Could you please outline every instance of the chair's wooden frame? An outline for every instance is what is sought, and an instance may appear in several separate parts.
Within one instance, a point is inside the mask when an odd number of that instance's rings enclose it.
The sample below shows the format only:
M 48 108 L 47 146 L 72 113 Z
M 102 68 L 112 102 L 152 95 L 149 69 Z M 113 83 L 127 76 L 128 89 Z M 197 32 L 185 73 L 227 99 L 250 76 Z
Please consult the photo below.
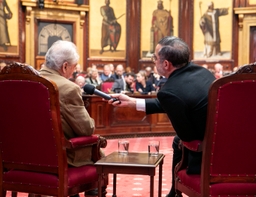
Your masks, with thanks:
M 67 185 L 68 181 L 67 172 L 68 168 L 66 150 L 69 149 L 73 149 L 86 146 L 92 146 L 92 161 L 95 162 L 101 158 L 100 148 L 105 148 L 107 144 L 106 139 L 97 135 L 80 137 L 72 139 L 66 140 L 63 133 L 61 129 L 61 124 L 60 111 L 58 89 L 55 83 L 51 81 L 40 76 L 38 72 L 30 66 L 14 62 L 7 66 L 1 71 L 0 76 L 0 80 L 28 80 L 35 81 L 42 84 L 47 87 L 49 91 L 50 101 L 50 106 L 53 125 L 53 132 L 55 136 L 58 155 L 58 167 L 51 167 L 33 166 L 25 164 L 20 164 L 7 162 L 3 161 L 0 153 L 0 169 L 2 174 L 4 169 L 14 169 L 28 171 L 32 171 L 36 172 L 45 173 L 56 174 L 59 178 L 59 184 L 58 189 L 53 189 L 49 188 L 46 192 L 45 188 L 41 188 L 36 186 L 32 187 L 31 186 L 27 187 L 24 185 L 19 185 L 11 184 L 3 182 L 3 178 L 4 177 L 0 176 L 0 196 L 5 196 L 7 190 L 16 192 L 13 192 L 12 196 L 17 196 L 17 192 L 35 193 L 36 194 L 49 195 L 62 197 L 76 194 L 80 192 L 87 191 L 98 187 L 98 182 L 93 182 L 88 184 L 82 184 L 76 187 L 70 188 L 69 189 Z M 108 180 L 106 175 L 103 180 L 102 185 L 105 191 Z M 80 142 L 76 143 L 78 138 Z

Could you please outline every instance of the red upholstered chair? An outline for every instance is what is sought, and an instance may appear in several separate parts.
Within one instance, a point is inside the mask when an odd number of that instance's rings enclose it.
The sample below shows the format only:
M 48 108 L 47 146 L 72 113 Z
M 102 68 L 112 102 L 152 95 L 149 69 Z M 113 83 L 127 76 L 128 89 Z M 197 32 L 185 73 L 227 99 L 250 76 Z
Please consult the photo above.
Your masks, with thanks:
M 184 193 L 190 197 L 196 197 L 239 196 L 256 196 L 256 114 L 256 63 L 243 66 L 235 73 L 217 80 L 212 85 L 209 92 L 208 114 L 205 138 L 200 146 L 200 142 L 183 144 L 187 147 L 189 146 L 203 152 L 201 175 L 190 175 L 186 174 L 186 159 L 181 162 L 177 165 L 175 170 L 176 182 L 175 187 L 178 194 Z
M 114 84 L 114 79 L 110 78 L 105 81 L 101 83 L 101 87 L 100 88 L 102 92 L 109 93 L 111 92 L 113 84 Z
M 101 85 L 101 91 L 106 93 L 110 93 L 113 85 L 115 83 L 113 82 L 103 82 Z
M 0 196 L 5 196 L 7 190 L 16 192 L 21 192 L 62 197 L 73 195 L 85 191 L 93 189 L 98 187 L 98 176 L 94 165 L 87 165 L 80 167 L 72 167 L 68 166 L 66 152 L 69 149 L 77 149 L 84 148 L 88 146 L 92 148 L 92 161 L 95 162 L 101 157 L 99 151 L 100 147 L 106 147 L 107 143 L 105 139 L 97 135 L 93 135 L 88 137 L 79 137 L 66 140 L 62 131 L 61 125 L 59 99 L 57 86 L 52 82 L 40 76 L 32 67 L 17 63 L 13 63 L 4 68 L 0 74 L 0 167 Z M 107 181 L 107 176 L 101 184 L 105 191 Z

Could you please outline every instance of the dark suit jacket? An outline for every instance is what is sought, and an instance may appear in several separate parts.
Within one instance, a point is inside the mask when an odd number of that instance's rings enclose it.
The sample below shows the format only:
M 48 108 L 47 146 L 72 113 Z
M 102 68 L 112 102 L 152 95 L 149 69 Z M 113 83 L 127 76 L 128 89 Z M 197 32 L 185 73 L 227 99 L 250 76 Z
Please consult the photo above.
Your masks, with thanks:
M 120 91 L 124 91 L 133 92 L 134 91 L 131 86 L 125 82 L 125 80 L 121 79 L 116 79 L 112 87 L 112 91 L 116 92 L 114 91 L 117 89 L 119 89 Z M 125 85 L 124 83 L 126 83 L 126 90 L 125 88 L 124 90 L 124 85 Z
M 157 99 L 146 99 L 146 114 L 159 113 L 167 113 L 168 116 L 179 138 L 184 141 L 203 140 L 205 130 L 207 113 L 208 93 L 210 86 L 215 79 L 212 73 L 206 69 L 193 63 L 189 63 L 189 64 L 181 68 L 176 70 L 171 74 L 166 82 L 162 88 L 157 95 Z
M 208 92 L 211 85 L 215 78 L 211 72 L 204 68 L 196 65 L 191 63 L 182 68 L 176 70 L 171 74 L 166 82 L 157 95 L 157 99 L 146 99 L 146 114 L 159 113 L 167 113 L 168 116 L 179 138 L 184 141 L 203 140 L 206 124 L 207 111 L 208 97 Z M 202 155 L 201 151 L 200 153 L 189 151 L 188 154 L 188 163 L 187 174 L 200 174 Z
M 123 91 L 124 89 L 124 81 L 121 77 L 121 79 L 116 79 L 112 87 L 112 91 L 113 91 L 118 88 Z

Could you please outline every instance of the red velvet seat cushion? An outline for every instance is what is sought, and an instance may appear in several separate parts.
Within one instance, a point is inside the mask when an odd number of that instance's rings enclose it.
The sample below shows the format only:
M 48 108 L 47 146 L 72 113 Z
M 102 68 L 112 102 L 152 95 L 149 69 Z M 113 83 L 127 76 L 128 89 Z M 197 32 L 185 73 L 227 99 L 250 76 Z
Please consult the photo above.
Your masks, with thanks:
M 237 196 L 237 194 L 246 196 L 247 195 L 255 196 L 256 192 L 256 183 L 219 183 L 215 184 L 211 184 L 210 187 L 210 193 L 211 197 L 222 195 L 230 196 L 233 195 L 233 196 Z M 186 170 L 183 170 L 179 171 L 177 175 L 179 176 L 182 181 L 179 183 L 194 191 L 200 194 L 201 193 L 200 188 L 200 175 L 187 175 Z
M 98 175 L 96 169 L 97 168 L 93 165 L 85 165 L 87 166 L 76 167 L 72 167 L 68 169 L 68 175 L 69 179 L 68 182 L 68 186 L 71 187 L 78 185 L 79 185 L 82 183 L 90 183 L 94 182 L 98 180 Z
M 214 184 L 210 185 L 210 193 L 212 197 L 216 196 L 216 197 L 221 195 L 232 196 L 232 195 L 235 196 L 255 196 L 256 192 L 256 183 L 217 183 L 219 184 Z
M 200 193 L 200 175 L 189 175 L 186 173 L 186 169 L 182 170 L 177 173 L 177 175 L 182 181 L 180 183 L 189 188 L 192 190 L 193 190 L 198 193 Z
M 58 178 L 56 175 L 52 174 L 39 173 L 14 170 L 10 170 L 10 171 L 4 173 L 3 176 L 3 181 L 6 183 L 11 184 L 9 183 L 17 184 L 17 183 L 25 185 L 37 185 L 43 187 L 57 188 L 58 186 Z M 71 187 L 79 185 L 86 183 L 90 183 L 98 180 L 98 176 L 96 171 L 96 167 L 92 165 L 85 165 L 87 166 L 76 167 L 72 167 L 68 168 L 68 186 Z

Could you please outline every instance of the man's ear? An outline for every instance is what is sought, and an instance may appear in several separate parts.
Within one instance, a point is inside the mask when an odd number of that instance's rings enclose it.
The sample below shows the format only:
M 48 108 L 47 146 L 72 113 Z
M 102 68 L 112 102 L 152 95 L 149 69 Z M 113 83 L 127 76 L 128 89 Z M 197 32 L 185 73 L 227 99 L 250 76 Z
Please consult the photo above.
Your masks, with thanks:
M 171 70 L 176 69 L 171 62 L 170 62 L 166 60 L 164 60 L 163 65 L 164 65 L 164 69 L 167 71 L 173 71 Z
M 165 70 L 168 70 L 170 66 L 172 66 L 171 62 L 170 62 L 166 60 L 164 60 L 163 65 Z
M 67 72 L 68 63 L 66 62 L 65 61 L 62 65 L 61 69 L 64 74 Z

